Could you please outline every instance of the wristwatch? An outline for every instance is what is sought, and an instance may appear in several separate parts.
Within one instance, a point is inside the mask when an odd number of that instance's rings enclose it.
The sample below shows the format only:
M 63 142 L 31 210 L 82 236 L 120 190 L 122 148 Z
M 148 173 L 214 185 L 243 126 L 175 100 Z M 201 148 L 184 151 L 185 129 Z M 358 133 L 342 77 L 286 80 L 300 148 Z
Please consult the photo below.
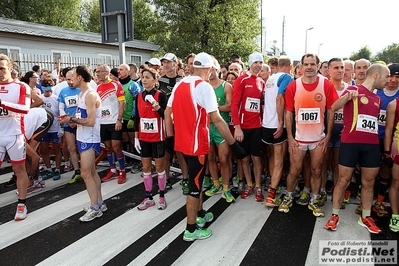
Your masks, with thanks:
M 72 119 L 73 119 L 72 115 L 69 120 L 70 123 L 74 123 Z
M 159 104 L 158 102 L 154 102 L 152 106 L 155 108 L 160 105 Z

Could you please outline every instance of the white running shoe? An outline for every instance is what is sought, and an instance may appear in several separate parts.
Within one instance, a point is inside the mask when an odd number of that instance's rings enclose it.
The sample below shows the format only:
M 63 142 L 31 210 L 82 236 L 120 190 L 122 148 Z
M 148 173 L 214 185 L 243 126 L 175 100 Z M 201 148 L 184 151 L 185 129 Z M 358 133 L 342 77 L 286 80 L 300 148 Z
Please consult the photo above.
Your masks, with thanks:
M 17 207 L 16 215 L 15 216 L 14 220 L 17 221 L 24 220 L 27 216 L 27 208 L 25 204 L 19 203 Z
M 86 213 L 86 214 L 79 218 L 80 221 L 84 222 L 88 222 L 93 220 L 102 216 L 103 214 L 100 208 L 97 212 L 93 207 L 90 207 Z

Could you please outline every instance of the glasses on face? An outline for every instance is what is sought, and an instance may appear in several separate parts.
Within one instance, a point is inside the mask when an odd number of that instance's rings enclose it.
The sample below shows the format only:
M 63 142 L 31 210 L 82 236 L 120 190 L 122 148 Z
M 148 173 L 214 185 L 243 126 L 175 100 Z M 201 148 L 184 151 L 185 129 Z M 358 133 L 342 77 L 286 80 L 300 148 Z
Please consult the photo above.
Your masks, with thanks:
M 38 78 L 40 77 L 36 76 L 32 76 L 31 78 L 39 79 Z

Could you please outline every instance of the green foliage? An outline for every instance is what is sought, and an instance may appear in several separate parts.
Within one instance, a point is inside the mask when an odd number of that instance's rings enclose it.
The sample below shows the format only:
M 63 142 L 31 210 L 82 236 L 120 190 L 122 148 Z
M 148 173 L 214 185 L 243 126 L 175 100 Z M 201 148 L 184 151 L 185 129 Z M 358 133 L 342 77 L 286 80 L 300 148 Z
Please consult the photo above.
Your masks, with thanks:
M 87 31 L 97 33 L 101 33 L 100 6 L 100 4 L 98 0 L 87 0 L 82 3 L 81 8 L 80 15 L 81 13 L 81 20 L 85 31 Z
M 379 60 L 383 61 L 388 64 L 389 63 L 398 63 L 399 61 L 399 44 L 393 43 L 392 45 L 388 45 L 386 48 L 381 51 L 375 56 L 375 60 Z
M 213 55 L 222 63 L 226 63 L 232 53 L 236 53 L 245 58 L 252 52 L 259 48 L 256 42 L 255 38 L 260 35 L 259 0 L 237 0 L 233 2 L 225 0 L 152 0 L 151 3 L 155 6 L 161 17 L 167 24 L 167 30 L 168 34 L 164 34 L 161 38 L 157 38 L 157 42 L 165 52 L 172 52 L 182 58 L 192 52 L 198 53 L 202 51 L 207 52 Z
M 42 0 L 38 1 L 28 0 L 2 0 L 0 3 L 0 13 L 5 17 L 13 19 L 31 22 L 35 22 L 43 24 L 56 26 L 65 28 L 78 29 L 83 29 L 83 28 L 80 22 L 80 0 L 65 0 L 61 1 L 51 0 Z
M 364 46 L 366 47 L 362 47 L 357 53 L 352 53 L 352 55 L 350 57 L 351 60 L 355 61 L 363 58 L 372 61 L 371 56 L 372 53 L 371 52 L 369 47 L 368 46 Z

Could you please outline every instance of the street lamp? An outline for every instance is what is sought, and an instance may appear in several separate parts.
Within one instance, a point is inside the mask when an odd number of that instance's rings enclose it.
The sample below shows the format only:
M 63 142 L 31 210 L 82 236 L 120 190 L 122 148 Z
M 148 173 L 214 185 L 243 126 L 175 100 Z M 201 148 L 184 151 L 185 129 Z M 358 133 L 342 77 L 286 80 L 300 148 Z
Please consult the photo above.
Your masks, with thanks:
M 320 59 L 320 46 L 324 45 L 322 44 L 324 43 L 320 43 L 318 47 L 318 55 Z
M 307 52 L 307 33 L 308 31 L 313 29 L 313 27 L 306 29 L 305 42 L 305 55 Z

